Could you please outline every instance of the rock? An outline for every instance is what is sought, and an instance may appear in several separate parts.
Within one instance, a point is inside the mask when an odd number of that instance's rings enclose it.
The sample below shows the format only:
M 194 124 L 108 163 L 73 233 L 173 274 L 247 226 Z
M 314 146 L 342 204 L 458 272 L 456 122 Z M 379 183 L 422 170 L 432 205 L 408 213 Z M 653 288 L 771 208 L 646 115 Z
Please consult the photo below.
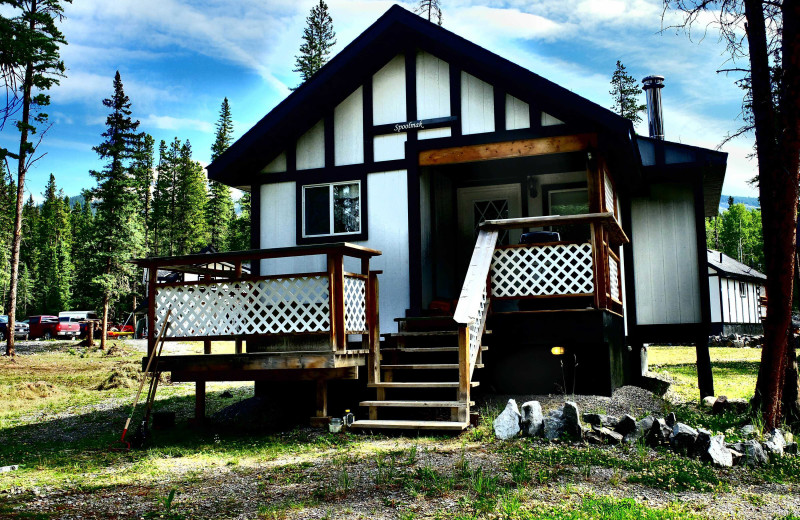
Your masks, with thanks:
M 544 423 L 544 418 L 541 406 L 538 401 L 528 401 L 521 406 L 521 424 L 524 436 L 525 435 L 533 437 L 542 434 Z
M 744 451 L 745 461 L 748 466 L 753 467 L 765 464 L 768 462 L 768 458 L 761 445 L 758 441 L 750 439 L 744 443 Z
M 646 438 L 647 444 L 652 447 L 664 446 L 668 445 L 672 430 L 666 423 L 664 419 L 657 419 L 653 421 L 651 428 L 647 431 Z
M 730 448 L 727 449 L 730 451 L 732 457 L 733 465 L 738 465 L 736 466 L 743 464 L 744 460 L 744 455 L 743 453 Z
M 672 436 L 670 439 L 670 443 L 674 451 L 685 455 L 694 453 L 695 444 L 698 437 L 698 431 L 683 423 L 676 423 L 673 427 Z
M 790 444 L 795 441 L 794 440 L 793 434 L 790 432 L 784 432 L 784 439 L 786 443 L 786 444 Z
M 744 437 L 751 437 L 756 434 L 756 430 L 755 426 L 751 424 L 748 424 L 740 428 L 740 434 Z
M 602 439 L 603 443 L 613 445 L 618 445 L 623 442 L 624 436 L 605 427 L 594 427 L 593 432 L 600 435 Z
M 719 396 L 714 403 L 712 407 L 712 413 L 716 415 L 721 414 L 728 410 L 729 408 L 728 400 L 726 396 Z
M 222 398 L 232 398 L 233 396 L 232 392 L 230 390 L 226 390 L 222 392 L 219 397 Z
M 702 399 L 702 405 L 703 407 L 712 408 L 714 403 L 717 399 L 713 396 L 708 396 Z
M 616 426 L 619 420 L 615 417 L 602 414 L 590 413 L 584 413 L 582 417 L 583 421 L 589 424 L 612 428 Z
M 649 375 L 641 377 L 639 381 L 638 386 L 650 391 L 654 394 L 660 396 L 664 396 L 669 389 L 671 383 L 658 377 L 652 373 L 648 373 Z
M 19 469 L 19 465 L 10 465 L 8 466 L 4 466 L 0 467 L 0 473 L 15 471 Z
M 791 442 L 784 447 L 784 454 L 797 455 L 798 453 L 798 446 L 796 442 Z
M 495 420 L 493 424 L 495 434 L 498 439 L 505 440 L 510 439 L 518 435 L 520 431 L 520 423 L 521 415 L 514 399 L 509 399 L 508 403 L 503 411 Z
M 674 412 L 669 413 L 665 418 L 665 422 L 670 428 L 674 427 L 677 422 L 677 418 Z
M 620 419 L 614 427 L 614 431 L 624 436 L 626 436 L 636 430 L 637 424 L 635 418 L 630 415 L 626 414 Z
M 562 409 L 558 409 L 550 412 L 544 419 L 543 433 L 546 438 L 551 441 L 559 438 L 564 430 L 564 423 Z
M 585 441 L 591 444 L 604 444 L 605 441 L 600 433 L 592 430 L 585 432 L 584 437 Z
M 564 404 L 562 411 L 564 423 L 564 431 L 573 439 L 582 439 L 584 431 L 584 428 L 580 419 L 580 412 L 576 403 L 569 401 Z
M 634 431 L 630 433 L 625 436 L 625 442 L 632 443 L 647 435 L 655 420 L 653 416 L 647 416 L 636 423 L 636 427 Z
M 733 452 L 726 447 L 724 441 L 724 435 L 719 435 L 711 437 L 708 448 L 705 453 L 710 461 L 717 467 L 729 467 L 733 466 L 734 458 Z
M 782 433 L 779 429 L 774 429 L 765 436 L 765 440 L 763 446 L 767 453 L 771 453 L 777 456 L 782 457 L 784 453 L 784 448 L 786 443 Z
M 710 431 L 700 428 L 697 429 L 698 434 L 691 454 L 706 461 L 708 460 L 708 454 L 707 452 L 710 446 L 712 436 Z

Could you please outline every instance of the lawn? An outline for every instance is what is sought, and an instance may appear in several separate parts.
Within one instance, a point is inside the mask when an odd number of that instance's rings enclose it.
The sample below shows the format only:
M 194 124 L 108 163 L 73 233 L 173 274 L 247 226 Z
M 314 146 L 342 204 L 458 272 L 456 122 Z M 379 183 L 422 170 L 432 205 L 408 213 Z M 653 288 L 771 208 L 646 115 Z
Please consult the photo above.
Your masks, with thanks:
M 109 450 L 108 445 L 119 437 L 136 385 L 141 354 L 122 340 L 111 355 L 55 342 L 36 354 L 0 359 L 0 391 L 5 398 L 0 415 L 0 466 L 19 464 L 20 469 L 0 474 L 0 518 L 170 518 L 250 518 L 479 519 L 646 519 L 763 518 L 796 520 L 800 511 L 800 458 L 784 459 L 760 470 L 716 469 L 703 463 L 641 446 L 596 447 L 520 439 L 504 443 L 495 439 L 490 424 L 499 410 L 482 407 L 483 422 L 460 435 L 413 437 L 335 434 L 300 426 L 269 432 L 244 429 L 229 423 L 193 424 L 193 385 L 164 383 L 160 387 L 156 409 L 176 411 L 177 425 L 169 431 L 154 431 L 146 448 L 124 452 Z M 208 384 L 208 415 L 252 394 L 252 383 Z M 693 363 L 693 350 L 679 347 L 651 348 L 651 360 L 675 377 Z M 712 349 L 713 359 L 725 363 L 757 365 L 750 350 Z M 724 417 L 704 426 L 725 432 L 747 418 Z M 702 416 L 692 404 L 674 408 L 687 420 L 702 421 Z M 733 370 L 715 372 L 718 385 L 728 385 Z M 187 345 L 179 351 L 201 351 L 202 345 Z M 230 344 L 213 345 L 216 352 L 232 349 Z
M 715 395 L 724 395 L 730 398 L 751 399 L 754 390 L 761 356 L 761 349 L 753 348 L 736 348 L 714 347 L 710 349 Z M 695 347 L 673 346 L 651 346 L 648 351 L 649 366 L 651 371 L 668 376 L 674 381 L 671 390 L 684 401 L 693 402 L 698 400 L 696 356 Z

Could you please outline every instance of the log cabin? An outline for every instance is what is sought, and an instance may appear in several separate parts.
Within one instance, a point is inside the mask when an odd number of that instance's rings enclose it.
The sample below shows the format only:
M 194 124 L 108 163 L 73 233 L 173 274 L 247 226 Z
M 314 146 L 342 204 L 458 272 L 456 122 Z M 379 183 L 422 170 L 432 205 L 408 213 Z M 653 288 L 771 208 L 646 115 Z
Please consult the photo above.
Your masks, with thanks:
M 252 194 L 252 250 L 213 255 L 142 259 L 138 264 L 145 269 L 177 269 L 202 275 L 200 281 L 150 285 L 150 347 L 169 307 L 174 315 L 166 334 L 167 340 L 203 340 L 207 346 L 205 356 L 168 356 L 161 363 L 175 381 L 197 382 L 197 414 L 203 416 L 206 380 L 253 380 L 261 390 L 304 380 L 316 389 L 315 423 L 327 419 L 329 388 L 349 388 L 344 401 L 356 410 L 355 428 L 462 430 L 468 426 L 476 392 L 516 393 L 591 393 L 604 395 L 641 377 L 639 354 L 644 343 L 663 341 L 696 344 L 703 394 L 713 393 L 707 347 L 710 312 L 704 217 L 716 213 L 726 166 L 726 153 L 663 140 L 660 102 L 661 76 L 647 77 L 650 136 L 637 135 L 630 121 L 399 6 L 392 7 L 302 86 L 290 94 L 208 167 L 209 178 Z M 236 340 L 236 354 L 212 354 L 210 340 Z M 236 266 L 231 272 L 204 268 L 211 260 Z

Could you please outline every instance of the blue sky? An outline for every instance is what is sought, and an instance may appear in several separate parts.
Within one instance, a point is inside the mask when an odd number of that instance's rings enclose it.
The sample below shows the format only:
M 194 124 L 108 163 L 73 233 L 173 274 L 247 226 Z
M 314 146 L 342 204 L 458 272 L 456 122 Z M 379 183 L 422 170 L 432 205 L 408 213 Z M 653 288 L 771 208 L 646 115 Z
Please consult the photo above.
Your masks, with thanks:
M 316 0 L 76 0 L 68 6 L 62 28 L 69 43 L 62 52 L 69 76 L 51 91 L 52 104 L 48 111 L 53 124 L 40 149 L 47 154 L 35 164 L 28 177 L 27 191 L 39 200 L 50 173 L 69 196 L 95 184 L 88 171 L 102 167 L 91 148 L 99 143 L 106 115 L 101 99 L 111 96 L 113 75 L 119 69 L 139 127 L 159 140 L 190 139 L 196 159 L 207 165 L 220 104 L 225 95 L 230 99 L 237 138 L 289 94 L 289 88 L 298 85 L 298 75 L 292 71 L 306 16 Z M 501 3 L 464 0 L 442 0 L 445 27 L 601 105 L 610 107 L 609 80 L 618 58 L 637 79 L 653 73 L 666 76 L 663 93 L 665 129 L 668 140 L 713 148 L 740 126 L 741 94 L 733 79 L 714 72 L 724 66 L 727 55 L 714 30 L 693 34 L 691 39 L 681 32 L 661 29 L 678 21 L 676 13 L 662 14 L 662 0 L 511 0 Z M 383 0 L 328 0 L 338 40 L 334 53 L 343 48 L 393 4 Z M 744 137 L 721 148 L 730 154 L 723 194 L 753 196 L 758 192 L 746 183 L 756 172 L 756 162 L 747 157 L 752 151 L 752 137 Z M 19 134 L 10 124 L 0 134 L 0 146 L 12 147 Z M 645 124 L 636 129 L 646 135 Z

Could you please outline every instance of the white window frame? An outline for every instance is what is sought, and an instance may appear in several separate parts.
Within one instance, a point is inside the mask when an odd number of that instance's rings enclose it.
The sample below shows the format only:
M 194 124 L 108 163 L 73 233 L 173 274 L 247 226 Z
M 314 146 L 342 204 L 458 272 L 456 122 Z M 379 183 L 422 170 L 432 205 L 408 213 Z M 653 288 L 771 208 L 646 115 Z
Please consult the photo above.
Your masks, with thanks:
M 346 181 L 303 185 L 301 191 L 302 195 L 302 229 L 302 238 L 314 238 L 334 236 L 360 235 L 364 231 L 362 230 L 363 222 L 362 214 L 363 208 L 363 195 L 362 184 L 360 180 Z M 357 184 L 359 189 L 359 202 L 358 225 L 358 230 L 350 232 L 341 232 L 337 233 L 333 231 L 334 227 L 334 191 L 333 187 L 337 185 L 350 185 Z M 306 215 L 305 192 L 306 188 L 318 188 L 321 187 L 328 187 L 329 197 L 329 215 L 330 233 L 324 234 L 306 234 Z

